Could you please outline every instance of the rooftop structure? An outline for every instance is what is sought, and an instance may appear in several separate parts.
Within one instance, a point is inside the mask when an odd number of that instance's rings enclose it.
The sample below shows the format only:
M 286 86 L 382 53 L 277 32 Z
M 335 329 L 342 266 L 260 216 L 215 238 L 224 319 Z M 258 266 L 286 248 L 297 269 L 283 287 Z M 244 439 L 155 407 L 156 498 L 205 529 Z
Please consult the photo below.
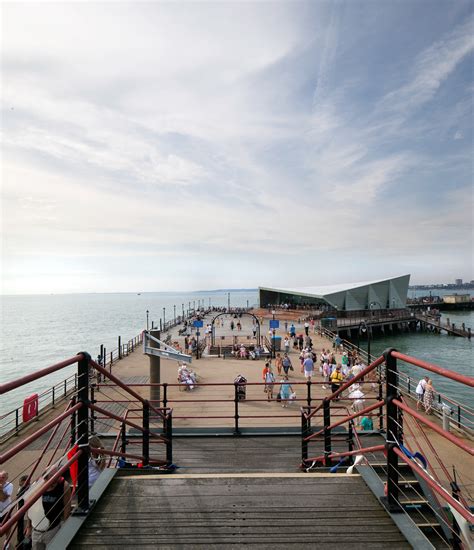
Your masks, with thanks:
M 372 309 L 393 309 L 404 308 L 406 304 L 410 274 L 390 278 L 366 282 L 319 286 L 285 288 L 259 287 L 259 301 L 261 308 L 273 305 L 291 304 L 296 306 L 301 305 L 311 305 L 328 309 L 335 309 L 341 311 L 352 311 Z

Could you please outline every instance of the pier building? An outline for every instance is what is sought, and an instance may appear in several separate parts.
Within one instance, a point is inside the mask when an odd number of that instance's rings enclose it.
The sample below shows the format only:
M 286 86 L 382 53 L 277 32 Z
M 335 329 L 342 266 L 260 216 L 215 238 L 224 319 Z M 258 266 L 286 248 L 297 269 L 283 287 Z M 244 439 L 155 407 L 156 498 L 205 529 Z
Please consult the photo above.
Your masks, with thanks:
M 268 287 L 259 287 L 259 299 L 260 307 L 279 306 L 285 304 L 297 306 L 305 305 L 323 309 L 331 309 L 339 311 L 355 311 L 373 309 L 398 309 L 406 307 L 410 274 L 366 282 L 321 286 L 284 288 Z

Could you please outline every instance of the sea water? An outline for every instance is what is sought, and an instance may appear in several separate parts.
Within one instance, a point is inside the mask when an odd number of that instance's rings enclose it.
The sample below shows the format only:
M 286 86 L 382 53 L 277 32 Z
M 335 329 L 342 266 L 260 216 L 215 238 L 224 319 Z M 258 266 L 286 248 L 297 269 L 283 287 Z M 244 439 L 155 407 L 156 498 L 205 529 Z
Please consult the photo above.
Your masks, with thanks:
M 109 352 L 118 348 L 118 335 L 124 343 L 136 336 L 146 327 L 147 310 L 150 328 L 152 322 L 158 327 L 160 318 L 167 321 L 199 305 L 206 306 L 226 307 L 229 302 L 232 307 L 256 306 L 258 302 L 258 290 L 221 290 L 185 293 L 131 293 L 5 296 L 1 297 L 0 377 L 2 383 L 25 375 L 73 356 L 79 351 L 88 351 L 95 359 L 102 343 Z M 378 354 L 388 347 L 393 347 L 404 353 L 417 357 L 464 374 L 473 375 L 472 342 L 468 339 L 432 333 L 403 333 L 374 338 L 371 344 L 372 354 Z M 72 366 L 2 396 L 0 406 L 0 415 L 21 404 L 26 396 L 34 392 L 40 393 L 61 381 L 77 369 Z M 433 376 L 436 390 L 452 396 L 470 406 L 474 406 L 471 390 L 444 378 Z M 447 317 L 459 327 L 462 323 L 474 329 L 474 311 L 456 312 L 443 312 L 442 322 Z M 416 379 L 424 375 L 420 370 L 403 365 L 401 369 L 410 374 Z M 416 291 L 416 295 L 426 295 L 428 291 Z M 415 292 L 409 291 L 410 298 Z M 433 290 L 433 295 L 441 293 Z

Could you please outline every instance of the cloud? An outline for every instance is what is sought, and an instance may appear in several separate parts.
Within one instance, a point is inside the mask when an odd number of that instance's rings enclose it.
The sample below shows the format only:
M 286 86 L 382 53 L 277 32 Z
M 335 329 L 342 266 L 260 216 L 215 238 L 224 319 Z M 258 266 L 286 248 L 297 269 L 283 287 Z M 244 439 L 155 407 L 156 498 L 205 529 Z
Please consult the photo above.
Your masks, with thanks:
M 405 261 L 425 266 L 437 249 L 451 246 L 460 231 L 450 223 L 460 212 L 460 226 L 466 229 L 470 220 L 461 198 L 472 183 L 470 168 L 472 81 L 462 62 L 472 58 L 471 18 L 463 18 L 463 11 L 443 6 L 446 21 L 429 13 L 415 40 L 408 40 L 412 29 L 393 34 L 393 25 L 416 25 L 404 10 L 394 4 L 383 18 L 362 3 L 360 11 L 350 4 L 303 3 L 271 3 L 214 4 L 141 3 L 133 4 L 52 4 L 6 5 L 3 44 L 2 142 L 3 146 L 3 258 L 8 267 L 4 290 L 21 291 L 38 279 L 38 289 L 48 289 L 48 276 L 59 284 L 46 264 L 64 265 L 59 271 L 77 290 L 81 286 L 113 289 L 130 288 L 127 278 L 149 284 L 148 290 L 175 288 L 199 274 L 195 287 L 230 285 L 224 277 L 243 279 L 237 286 L 256 286 L 263 276 L 294 280 L 302 265 L 323 284 L 347 278 L 338 269 L 342 255 L 361 279 L 373 278 L 369 270 L 396 267 L 389 250 L 406 251 Z M 429 230 L 434 204 L 443 204 L 445 218 L 451 220 L 446 231 L 437 220 Z M 359 24 L 368 15 L 370 32 Z

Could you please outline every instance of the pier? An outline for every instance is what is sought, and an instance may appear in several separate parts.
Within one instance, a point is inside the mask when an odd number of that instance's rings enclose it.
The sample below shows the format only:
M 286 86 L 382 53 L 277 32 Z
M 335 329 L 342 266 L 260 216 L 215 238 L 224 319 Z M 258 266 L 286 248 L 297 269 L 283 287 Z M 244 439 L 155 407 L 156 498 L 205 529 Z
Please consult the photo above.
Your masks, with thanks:
M 372 378 L 380 367 L 388 377 L 402 358 L 379 358 L 368 368 L 364 385 L 365 405 L 373 408 L 374 430 L 366 433 L 357 426 L 352 403 L 346 392 L 338 402 L 317 375 L 309 384 L 300 371 L 297 351 L 289 352 L 294 366 L 290 380 L 297 397 L 286 409 L 274 398 L 269 402 L 263 391 L 262 372 L 264 361 L 209 356 L 210 340 L 206 341 L 201 359 L 194 358 L 191 366 L 198 376 L 197 386 L 190 391 L 178 383 L 176 362 L 161 357 L 160 402 L 151 402 L 150 359 L 138 345 L 106 370 L 89 359 L 88 366 L 99 374 L 88 388 L 87 420 L 68 425 L 68 419 L 79 413 L 80 403 L 51 411 L 2 445 L 2 461 L 12 480 L 39 458 L 36 472 L 41 473 L 48 461 L 64 454 L 75 440 L 87 440 L 88 433 L 96 432 L 103 442 L 108 466 L 87 495 L 84 489 L 84 476 L 79 477 L 76 508 L 86 510 L 84 515 L 73 515 L 59 532 L 51 548 L 112 547 L 118 539 L 155 547 L 157 542 L 172 547 L 185 544 L 301 546 L 318 541 L 328 546 L 337 538 L 337 548 L 409 548 L 448 547 L 456 532 L 434 506 L 433 492 L 449 489 L 451 467 L 455 465 L 460 486 L 470 483 L 470 468 L 465 453 L 474 454 L 470 437 L 458 432 L 444 433 L 440 422 L 420 412 L 416 418 L 404 410 L 404 433 L 394 432 L 397 441 L 422 452 L 430 464 L 443 463 L 447 473 L 436 470 L 440 486 L 427 487 L 425 482 L 401 456 L 386 455 L 388 433 L 394 430 L 386 400 L 394 379 Z M 246 342 L 252 342 L 252 321 L 242 316 L 239 337 Z M 317 353 L 333 344 L 322 334 L 310 332 Z M 237 373 L 247 378 L 245 400 L 238 400 Z M 171 345 L 184 346 L 178 325 L 169 331 Z M 368 461 L 349 474 L 345 471 L 358 453 Z M 230 329 L 230 315 L 220 335 L 232 340 L 237 334 Z M 84 381 L 84 357 L 78 356 L 79 366 L 78 381 Z M 261 318 L 263 332 L 268 333 L 271 314 Z M 389 503 L 383 504 L 384 484 L 388 484 Z M 302 318 L 294 320 L 298 332 L 304 331 Z M 267 517 L 276 518 L 275 525 L 262 524 Z M 56 424 L 59 413 L 63 414 L 65 425 Z M 423 443 L 423 434 L 429 438 L 431 447 Z M 98 501 L 92 509 L 88 504 L 90 498 Z M 129 466 L 116 468 L 119 459 Z M 343 465 L 337 466 L 343 456 L 349 457 Z M 276 333 L 283 336 L 283 322 Z M 451 502 L 450 491 L 442 497 Z M 291 541 L 283 537 L 291 530 Z M 52 438 L 47 426 L 56 431 Z

